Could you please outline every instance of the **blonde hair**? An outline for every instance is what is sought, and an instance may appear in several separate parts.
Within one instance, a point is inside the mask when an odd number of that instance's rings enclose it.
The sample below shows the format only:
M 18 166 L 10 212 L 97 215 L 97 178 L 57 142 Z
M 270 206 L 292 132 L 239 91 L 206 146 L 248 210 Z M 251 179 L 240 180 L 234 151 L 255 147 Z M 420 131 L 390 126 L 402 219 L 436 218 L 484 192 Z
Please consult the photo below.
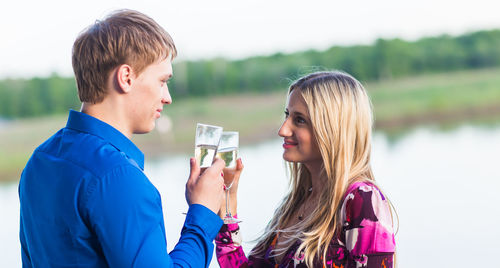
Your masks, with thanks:
M 169 34 L 151 18 L 144 14 L 137 11 L 127 9 L 114 11 L 103 20 L 99 20 L 82 32 L 74 42 L 72 54 L 72 63 L 78 90 L 79 97 L 82 102 L 98 103 L 102 101 L 106 94 L 106 83 L 111 71 L 122 64 L 129 64 L 133 69 L 135 74 L 139 75 L 147 66 L 161 59 L 167 59 L 170 55 L 172 59 L 176 57 L 177 51 L 173 41 Z
M 299 90 L 306 103 L 312 127 L 323 161 L 321 176 L 324 180 L 321 190 L 318 204 L 310 216 L 299 223 L 286 229 L 282 228 L 289 225 L 297 211 L 308 196 L 311 185 L 311 178 L 310 173 L 305 166 L 300 163 L 288 163 L 290 178 L 290 191 L 283 200 L 251 254 L 261 256 L 266 250 L 277 234 L 284 236 L 286 241 L 302 241 L 296 252 L 297 258 L 303 249 L 305 262 L 309 267 L 313 267 L 314 261 L 321 259 L 325 261 L 327 250 L 335 234 L 340 231 L 340 207 L 348 186 L 357 181 L 368 181 L 375 183 L 370 163 L 371 147 L 371 136 L 373 120 L 370 100 L 362 84 L 348 74 L 338 71 L 312 73 L 299 79 L 290 86 L 288 95 L 295 90 Z M 281 252 L 273 252 L 276 256 L 289 250 L 285 249 Z

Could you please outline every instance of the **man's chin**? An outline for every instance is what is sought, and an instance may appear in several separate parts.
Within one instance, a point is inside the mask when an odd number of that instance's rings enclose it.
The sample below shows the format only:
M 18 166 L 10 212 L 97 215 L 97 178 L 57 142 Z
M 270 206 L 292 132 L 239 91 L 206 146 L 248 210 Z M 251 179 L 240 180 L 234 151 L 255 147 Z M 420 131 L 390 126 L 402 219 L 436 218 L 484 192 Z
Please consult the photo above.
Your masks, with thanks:
M 155 128 L 155 123 L 153 122 L 151 126 L 147 127 L 143 127 L 138 129 L 133 132 L 135 134 L 146 134 L 154 130 Z

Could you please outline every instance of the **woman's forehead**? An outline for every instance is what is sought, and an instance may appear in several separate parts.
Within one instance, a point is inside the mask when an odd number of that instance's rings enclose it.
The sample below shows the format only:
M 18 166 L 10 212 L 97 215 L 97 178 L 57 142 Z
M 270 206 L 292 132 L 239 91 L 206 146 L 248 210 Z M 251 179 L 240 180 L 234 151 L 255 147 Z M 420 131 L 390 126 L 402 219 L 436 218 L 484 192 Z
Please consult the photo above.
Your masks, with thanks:
M 291 112 L 293 112 L 289 110 L 291 110 L 305 114 L 307 114 L 307 106 L 305 101 L 300 91 L 301 90 L 293 90 L 289 95 L 287 101 L 287 109 Z

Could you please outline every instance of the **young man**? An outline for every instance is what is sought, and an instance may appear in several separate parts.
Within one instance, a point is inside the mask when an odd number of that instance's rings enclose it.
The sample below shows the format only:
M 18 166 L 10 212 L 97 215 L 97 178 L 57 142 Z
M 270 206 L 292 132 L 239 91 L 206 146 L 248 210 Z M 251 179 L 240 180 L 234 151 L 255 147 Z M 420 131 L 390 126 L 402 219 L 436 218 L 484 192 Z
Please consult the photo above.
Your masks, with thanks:
M 154 129 L 156 119 L 160 117 L 164 105 L 172 102 L 166 82 L 172 75 L 171 61 L 176 55 L 176 48 L 169 34 L 150 18 L 136 11 L 122 10 L 113 13 L 102 21 L 98 21 L 83 32 L 74 43 L 72 60 L 80 99 L 82 103 L 81 112 L 70 111 L 67 125 L 36 149 L 23 171 L 19 187 L 20 207 L 20 233 L 23 267 L 208 267 L 212 256 L 213 246 L 212 242 L 223 223 L 217 214 L 223 198 L 223 180 L 221 176 L 224 163 L 220 158 L 200 175 L 200 168 L 192 157 L 190 174 L 186 187 L 186 197 L 189 207 L 179 242 L 169 255 L 166 249 L 166 240 L 160 194 L 143 173 L 144 155 L 129 139 L 134 133 L 147 133 Z

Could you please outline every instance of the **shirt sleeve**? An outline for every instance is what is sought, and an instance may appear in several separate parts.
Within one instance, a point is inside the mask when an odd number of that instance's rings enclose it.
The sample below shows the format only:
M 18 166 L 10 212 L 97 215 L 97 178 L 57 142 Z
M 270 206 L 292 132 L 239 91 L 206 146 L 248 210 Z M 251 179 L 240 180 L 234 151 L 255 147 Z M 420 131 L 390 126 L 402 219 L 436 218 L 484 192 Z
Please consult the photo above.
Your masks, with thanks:
M 389 205 L 387 200 L 375 185 L 367 184 L 363 184 L 351 191 L 346 197 L 342 208 L 343 224 L 343 228 L 345 235 L 346 247 L 349 253 L 347 267 L 359 267 L 357 266 L 370 268 L 379 267 L 393 267 L 393 257 L 395 250 L 395 242 Z
M 181 267 L 208 267 L 211 261 L 214 247 L 213 245 L 213 241 L 222 225 L 222 221 L 219 216 L 204 206 L 197 204 L 191 205 L 187 214 L 184 226 L 181 233 L 181 237 L 175 248 L 169 253 L 174 262 Z
M 25 234 L 23 224 L 22 215 L 21 213 L 20 220 L 20 237 L 21 251 L 22 263 L 22 267 L 25 268 L 33 267 L 32 262 L 31 264 L 31 259 L 28 252 L 28 248 L 27 247 Z
M 97 237 L 105 258 L 110 267 L 208 267 L 212 256 L 213 246 L 212 242 L 222 222 L 217 215 L 201 205 L 192 205 L 189 209 L 179 242 L 170 255 L 166 251 L 166 240 L 160 195 L 141 170 L 133 166 L 122 166 L 111 171 L 105 177 L 95 180 L 95 183 L 88 186 L 88 213 L 87 217 L 90 225 Z
M 225 224 L 223 225 L 215 239 L 216 247 L 216 252 L 218 263 L 221 268 L 238 267 L 248 267 L 249 265 L 248 260 L 245 254 L 241 245 L 241 236 L 239 226 L 236 222 L 235 224 Z

